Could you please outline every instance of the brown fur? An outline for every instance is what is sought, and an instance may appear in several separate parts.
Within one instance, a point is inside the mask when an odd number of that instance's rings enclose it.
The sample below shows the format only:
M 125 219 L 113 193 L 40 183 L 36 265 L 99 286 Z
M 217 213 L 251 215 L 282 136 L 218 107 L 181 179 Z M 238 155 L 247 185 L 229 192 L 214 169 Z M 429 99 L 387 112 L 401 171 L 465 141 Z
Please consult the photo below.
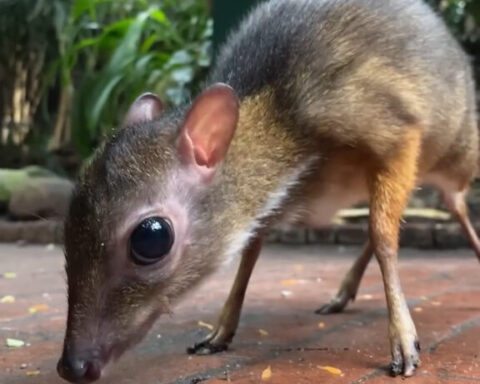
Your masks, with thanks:
M 382 272 L 390 319 L 390 340 L 393 358 L 391 368 L 394 375 L 402 373 L 406 376 L 411 376 L 418 365 L 418 342 L 414 324 L 409 312 L 400 284 L 397 268 L 398 238 L 400 222 L 403 211 L 407 204 L 409 196 L 415 185 L 417 170 L 417 164 L 421 143 L 419 127 L 410 127 L 402 139 L 403 145 L 392 153 L 385 162 L 376 169 L 372 169 L 368 176 L 370 195 L 370 238 Z
M 433 184 L 445 194 L 480 256 L 480 244 L 466 213 L 463 196 L 477 170 L 478 150 L 474 87 L 467 58 L 439 19 L 419 0 L 273 0 L 258 7 L 230 37 L 218 57 L 208 83 L 224 82 L 234 89 L 239 101 L 239 120 L 228 151 L 218 164 L 210 183 L 193 182 L 177 147 L 193 104 L 151 119 L 138 120 L 141 110 L 133 109 L 134 120 L 117 131 L 85 168 L 74 195 L 65 228 L 65 247 L 69 305 L 64 354 L 59 366 L 64 377 L 73 381 L 82 379 L 71 375 L 71 363 L 91 359 L 102 366 L 141 339 L 159 314 L 167 312 L 172 304 L 216 269 L 225 259 L 243 254 L 243 261 L 217 329 L 191 352 L 225 349 L 237 324 L 244 293 L 260 247 L 261 232 L 277 224 L 299 222 L 313 226 L 325 225 L 338 209 L 368 199 L 371 208 L 370 241 L 339 292 L 335 305 L 326 307 L 325 312 L 342 309 L 355 294 L 373 249 L 382 269 L 389 312 L 394 373 L 412 374 L 418 360 L 415 329 L 403 296 L 396 267 L 400 218 L 413 188 L 424 181 Z M 146 206 L 185 222 L 184 242 L 163 261 L 148 267 L 136 265 L 132 260 L 129 237 L 139 211 Z M 154 96 L 149 98 L 151 105 L 159 105 Z

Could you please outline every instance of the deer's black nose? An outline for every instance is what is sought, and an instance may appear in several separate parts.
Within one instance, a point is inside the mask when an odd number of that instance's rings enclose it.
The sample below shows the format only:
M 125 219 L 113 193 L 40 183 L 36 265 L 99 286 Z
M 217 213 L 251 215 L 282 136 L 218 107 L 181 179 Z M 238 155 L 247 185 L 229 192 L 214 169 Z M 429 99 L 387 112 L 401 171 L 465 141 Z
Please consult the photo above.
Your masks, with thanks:
M 99 379 L 101 375 L 101 367 L 99 362 L 95 359 L 89 359 L 84 356 L 77 355 L 73 353 L 64 353 L 57 365 L 57 371 L 62 378 L 73 383 L 90 383 Z

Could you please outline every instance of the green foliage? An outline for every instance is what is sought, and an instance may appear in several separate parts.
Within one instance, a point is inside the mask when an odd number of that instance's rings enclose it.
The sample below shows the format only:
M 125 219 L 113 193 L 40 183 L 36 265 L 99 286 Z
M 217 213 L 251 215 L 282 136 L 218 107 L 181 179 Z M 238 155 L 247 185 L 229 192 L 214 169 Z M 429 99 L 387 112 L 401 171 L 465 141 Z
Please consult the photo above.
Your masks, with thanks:
M 190 0 L 179 3 L 175 1 L 161 1 L 130 0 L 121 2 L 110 0 L 77 0 L 72 8 L 70 17 L 60 36 L 64 44 L 60 67 L 64 86 L 69 87 L 73 84 L 75 91 L 72 108 L 72 139 L 76 147 L 84 156 L 89 155 L 100 138 L 119 124 L 130 103 L 142 92 L 149 91 L 157 93 L 168 103 L 177 105 L 190 96 L 192 91 L 203 77 L 210 63 L 210 41 L 212 26 L 205 6 L 202 2 Z
M 467 51 L 472 57 L 474 64 L 474 69 L 476 73 L 477 83 L 480 81 L 480 0 L 426 0 L 444 19 L 447 25 Z
M 107 135 L 118 125 L 131 102 L 142 92 L 149 91 L 159 94 L 168 104 L 178 105 L 196 92 L 210 64 L 212 25 L 207 8 L 208 0 L 0 0 L 0 83 L 2 87 L 0 94 L 0 165 L 20 165 L 31 161 L 49 165 L 52 157 L 45 154 L 70 149 L 81 157 L 88 157 L 103 136 Z M 480 76 L 480 0 L 426 0 L 440 14 L 474 60 L 478 79 Z
M 0 163 L 7 164 L 17 164 L 23 160 L 26 155 L 25 141 L 37 140 L 41 141 L 48 132 L 45 128 L 43 116 L 38 116 L 37 110 L 39 105 L 46 93 L 47 78 L 44 74 L 52 61 L 59 56 L 55 39 L 54 23 L 57 13 L 56 8 L 66 8 L 67 2 L 58 0 L 0 0 L 0 82 L 1 86 L 0 97 Z
M 460 41 L 466 44 L 474 44 L 479 42 L 480 38 L 480 0 L 425 0 L 431 5 L 441 14 L 452 31 Z
M 35 151 L 45 155 L 46 150 L 55 151 L 71 148 L 82 157 L 88 156 L 102 137 L 119 124 L 130 103 L 142 92 L 149 91 L 159 94 L 166 103 L 176 105 L 189 98 L 199 85 L 210 64 L 210 42 L 212 27 L 205 0 L 35 0 L 0 0 L 0 81 L 3 89 L 0 93 L 0 164 L 21 164 Z M 22 154 L 23 158 L 13 161 L 1 159 L 5 153 Z M 13 103 L 15 94 L 25 94 L 25 101 Z M 27 113 L 23 113 L 27 100 L 30 104 Z

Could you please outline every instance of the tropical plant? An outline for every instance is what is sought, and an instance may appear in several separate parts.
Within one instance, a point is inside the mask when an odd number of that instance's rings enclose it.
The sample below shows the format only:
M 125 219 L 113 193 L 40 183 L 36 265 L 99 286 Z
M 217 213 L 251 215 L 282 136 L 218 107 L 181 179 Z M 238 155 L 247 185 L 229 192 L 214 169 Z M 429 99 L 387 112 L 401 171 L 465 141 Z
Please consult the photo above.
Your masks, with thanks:
M 3 89 L 0 94 L 0 165 L 19 165 L 32 157 L 33 152 L 40 152 L 44 158 L 47 152 L 73 146 L 73 151 L 88 157 L 98 140 L 119 123 L 129 104 L 140 93 L 148 90 L 156 92 L 168 103 L 176 105 L 190 96 L 205 74 L 210 62 L 210 40 L 212 25 L 205 0 L 122 0 L 0 0 L 0 80 Z M 7 152 L 21 158 L 6 157 Z
M 62 144 L 62 139 L 68 142 L 71 136 L 76 148 L 85 156 L 89 154 L 100 138 L 119 123 L 129 104 L 142 92 L 148 90 L 158 93 L 166 102 L 176 105 L 189 96 L 204 74 L 210 63 L 210 39 L 212 27 L 205 5 L 198 1 L 185 1 L 180 4 L 172 0 L 154 3 L 141 0 L 115 2 L 111 0 L 82 0 L 74 5 L 68 26 L 82 26 L 66 28 L 69 43 L 66 50 L 72 59 L 66 61 L 62 90 L 69 104 L 73 102 L 71 113 L 72 119 L 58 119 L 52 143 L 54 148 Z M 110 21 L 112 13 L 123 15 L 121 19 Z M 81 60 L 82 74 L 75 69 Z M 65 113 L 70 116 L 68 108 L 64 108 Z M 79 80 L 73 81 L 75 75 Z
M 0 0 L 0 133 L 0 166 L 20 166 L 28 162 L 47 163 L 59 149 L 69 149 L 82 157 L 88 156 L 102 137 L 109 134 L 112 128 L 118 125 L 128 106 L 139 93 L 146 91 L 156 92 L 169 104 L 177 105 L 195 93 L 210 64 L 210 38 L 212 34 L 212 25 L 207 6 L 210 0 Z M 477 76 L 480 80 L 480 0 L 425 0 L 445 18 L 446 22 L 474 60 Z
M 57 45 L 50 43 L 55 36 L 54 23 L 58 8 L 64 8 L 67 2 L 58 0 L 33 2 L 29 0 L 2 0 L 0 4 L 0 83 L 2 87 L 0 93 L 0 163 L 20 163 L 26 154 L 25 142 L 33 138 L 40 141 L 45 133 L 43 124 L 35 124 L 38 120 L 37 112 L 42 98 L 45 94 L 47 79 L 44 74 L 52 61 L 52 57 L 58 57 Z
M 480 78 L 480 0 L 426 0 L 444 19 L 446 23 L 466 50 L 471 56 L 474 64 L 474 68 L 477 76 L 477 82 Z

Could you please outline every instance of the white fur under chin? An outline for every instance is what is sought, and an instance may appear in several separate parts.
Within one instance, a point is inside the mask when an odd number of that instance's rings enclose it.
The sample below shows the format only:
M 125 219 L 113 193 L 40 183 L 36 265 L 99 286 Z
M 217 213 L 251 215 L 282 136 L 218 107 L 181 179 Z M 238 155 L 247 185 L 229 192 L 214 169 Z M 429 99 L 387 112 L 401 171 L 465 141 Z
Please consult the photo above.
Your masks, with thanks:
M 271 193 L 262 209 L 260 211 L 257 217 L 249 224 L 247 228 L 232 235 L 228 242 L 229 245 L 225 253 L 224 264 L 229 264 L 236 256 L 240 254 L 254 235 L 256 230 L 260 228 L 262 220 L 268 217 L 281 207 L 282 202 L 286 199 L 291 188 L 297 184 L 300 178 L 310 167 L 317 159 L 317 156 L 312 156 L 302 163 L 289 174 L 284 179 L 276 190 Z

